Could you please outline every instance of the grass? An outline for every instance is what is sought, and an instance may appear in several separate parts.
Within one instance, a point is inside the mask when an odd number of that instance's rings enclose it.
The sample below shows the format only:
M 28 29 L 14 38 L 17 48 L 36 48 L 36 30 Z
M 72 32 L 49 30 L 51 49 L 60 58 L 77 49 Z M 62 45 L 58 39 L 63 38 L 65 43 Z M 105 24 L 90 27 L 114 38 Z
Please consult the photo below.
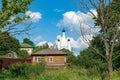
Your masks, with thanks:
M 81 68 L 65 68 L 67 69 L 64 69 L 60 70 L 62 69 L 58 70 L 47 70 L 44 72 L 36 79 L 34 80 L 109 80 L 108 75 L 107 77 L 107 72 L 100 73 L 102 72 L 99 71 L 94 69 L 88 70 Z M 114 71 L 114 75 L 112 79 L 110 80 L 120 80 L 119 74 L 120 76 L 120 71 Z
M 11 78 L 6 78 L 3 80 L 109 80 L 107 74 L 107 72 L 105 72 L 101 73 L 100 71 L 95 68 L 89 70 L 82 68 L 74 67 L 70 67 L 72 68 L 68 68 L 56 70 L 46 70 L 39 75 L 40 76 L 32 75 L 28 78 L 30 79 L 27 79 L 23 77 L 19 77 L 12 79 L 14 78 L 9 79 Z M 112 79 L 110 80 L 120 80 L 119 74 L 120 76 L 120 70 L 116 71 L 114 71 L 113 75 L 114 73 L 114 75 Z

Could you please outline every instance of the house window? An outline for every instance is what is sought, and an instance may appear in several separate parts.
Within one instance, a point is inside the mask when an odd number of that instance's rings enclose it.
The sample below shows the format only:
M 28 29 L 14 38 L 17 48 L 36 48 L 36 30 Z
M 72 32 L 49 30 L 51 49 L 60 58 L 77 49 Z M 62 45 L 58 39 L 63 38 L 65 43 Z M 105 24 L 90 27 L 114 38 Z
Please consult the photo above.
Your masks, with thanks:
M 41 57 L 38 57 L 37 60 L 37 62 L 41 62 Z
M 49 62 L 52 63 L 53 61 L 53 57 L 51 57 L 53 56 L 49 57 Z
M 8 54 L 8 58 L 12 58 L 14 56 L 12 54 Z

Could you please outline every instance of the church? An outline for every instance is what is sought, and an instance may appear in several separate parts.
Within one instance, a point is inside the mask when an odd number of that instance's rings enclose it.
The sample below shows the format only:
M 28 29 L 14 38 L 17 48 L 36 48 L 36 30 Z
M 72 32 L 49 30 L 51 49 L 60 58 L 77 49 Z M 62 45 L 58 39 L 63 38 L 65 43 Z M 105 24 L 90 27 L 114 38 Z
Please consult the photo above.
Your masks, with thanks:
M 62 31 L 62 36 L 58 37 L 55 43 L 54 47 L 59 50 L 66 49 L 70 51 L 71 51 L 71 43 L 70 38 L 66 37 L 65 32 L 66 32 L 64 28 Z

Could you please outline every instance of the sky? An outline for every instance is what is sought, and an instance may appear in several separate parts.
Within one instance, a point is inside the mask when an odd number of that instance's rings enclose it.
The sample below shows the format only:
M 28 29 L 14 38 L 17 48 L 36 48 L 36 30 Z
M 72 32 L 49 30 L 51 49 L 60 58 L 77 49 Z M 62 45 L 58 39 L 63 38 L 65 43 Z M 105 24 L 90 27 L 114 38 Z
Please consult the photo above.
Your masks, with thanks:
M 78 53 L 89 46 L 83 41 L 80 31 L 80 25 L 83 28 L 86 33 L 85 36 L 91 39 L 91 37 L 97 30 L 92 31 L 92 33 L 91 34 L 87 33 L 89 29 L 88 24 L 92 26 L 93 26 L 94 22 L 92 19 L 92 17 L 89 12 L 86 11 L 85 13 L 80 10 L 79 9 L 75 4 L 77 2 L 74 0 L 32 0 L 34 1 L 30 4 L 29 9 L 25 14 L 30 16 L 30 20 L 32 21 L 32 30 L 31 30 L 28 32 L 32 35 L 28 36 L 16 36 L 17 40 L 18 38 L 21 43 L 25 37 L 26 39 L 26 37 L 33 41 L 36 45 L 39 44 L 43 44 L 41 43 L 48 42 L 50 44 L 54 44 L 57 37 L 57 36 L 62 35 L 62 32 L 61 32 L 63 28 L 66 30 L 66 36 L 71 38 L 71 45 L 73 50 L 72 51 L 76 54 L 80 54 Z M 92 11 L 97 15 L 95 10 L 93 9 L 90 10 Z M 1 6 L 1 0 L 0 1 L 0 8 Z

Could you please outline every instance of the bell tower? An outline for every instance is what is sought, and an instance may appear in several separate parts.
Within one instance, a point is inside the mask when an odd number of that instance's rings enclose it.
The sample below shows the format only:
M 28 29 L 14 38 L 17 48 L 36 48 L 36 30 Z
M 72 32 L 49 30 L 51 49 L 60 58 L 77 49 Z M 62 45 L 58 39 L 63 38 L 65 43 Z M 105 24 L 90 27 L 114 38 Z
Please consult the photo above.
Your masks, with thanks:
M 69 49 L 67 50 L 71 51 L 71 42 L 69 38 L 67 36 L 66 38 L 65 31 L 66 33 L 65 29 L 62 29 L 62 35 L 60 36 L 61 37 L 56 40 L 57 44 L 56 42 L 56 47 L 58 50 L 65 49 Z

